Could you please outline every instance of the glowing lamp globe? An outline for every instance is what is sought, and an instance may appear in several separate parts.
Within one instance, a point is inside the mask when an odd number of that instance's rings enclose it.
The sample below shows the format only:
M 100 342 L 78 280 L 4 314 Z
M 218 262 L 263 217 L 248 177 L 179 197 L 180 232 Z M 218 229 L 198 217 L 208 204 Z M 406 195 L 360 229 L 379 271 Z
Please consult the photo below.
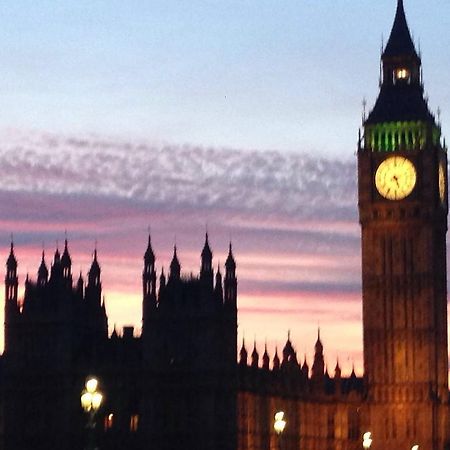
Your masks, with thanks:
M 284 419 L 284 412 L 282 411 L 280 411 L 275 414 L 274 430 L 279 436 L 284 430 L 286 425 L 286 421 Z

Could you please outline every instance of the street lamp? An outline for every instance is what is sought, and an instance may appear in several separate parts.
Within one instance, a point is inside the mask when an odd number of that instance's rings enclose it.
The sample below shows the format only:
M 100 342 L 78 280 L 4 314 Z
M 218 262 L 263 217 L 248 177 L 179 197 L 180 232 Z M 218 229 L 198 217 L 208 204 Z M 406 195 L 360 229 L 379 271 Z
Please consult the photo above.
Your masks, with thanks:
M 282 411 L 279 411 L 275 413 L 274 419 L 274 429 L 277 435 L 278 435 L 279 443 L 280 450 L 281 450 L 281 437 L 286 425 L 286 421 L 284 418 L 284 414 L 286 414 Z
M 98 381 L 95 377 L 91 377 L 86 380 L 85 387 L 81 394 L 81 405 L 83 409 L 88 415 L 88 421 L 87 425 L 89 437 L 88 441 L 87 450 L 96 450 L 94 443 L 95 415 L 101 405 L 103 397 L 101 392 L 97 390 L 98 385 Z
M 363 436 L 363 448 L 366 449 L 370 449 L 370 448 L 372 444 L 372 433 L 370 432 L 365 432 Z

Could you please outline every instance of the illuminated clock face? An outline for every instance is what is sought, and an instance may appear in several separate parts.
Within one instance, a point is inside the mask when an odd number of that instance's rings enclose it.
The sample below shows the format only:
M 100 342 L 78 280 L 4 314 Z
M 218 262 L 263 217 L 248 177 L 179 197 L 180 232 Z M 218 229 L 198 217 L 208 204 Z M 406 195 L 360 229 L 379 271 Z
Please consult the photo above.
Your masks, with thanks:
M 384 198 L 391 200 L 400 200 L 410 195 L 414 188 L 416 183 L 416 171 L 412 162 L 406 158 L 399 156 L 391 156 L 384 160 L 379 166 L 375 175 L 375 184 L 378 191 Z
M 440 199 L 442 203 L 445 201 L 445 172 L 443 163 L 439 163 L 438 177 L 438 181 L 439 193 Z

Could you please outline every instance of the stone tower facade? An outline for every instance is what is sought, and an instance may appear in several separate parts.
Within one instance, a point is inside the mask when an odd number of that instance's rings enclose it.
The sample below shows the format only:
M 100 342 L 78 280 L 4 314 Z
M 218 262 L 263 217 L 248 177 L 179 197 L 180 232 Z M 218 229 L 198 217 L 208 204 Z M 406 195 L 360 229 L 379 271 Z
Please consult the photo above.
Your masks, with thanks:
M 447 294 L 446 260 L 447 202 L 447 151 L 441 140 L 440 126 L 430 112 L 424 96 L 421 73 L 421 59 L 414 46 L 407 24 L 402 0 L 399 0 L 391 34 L 381 57 L 382 74 L 378 99 L 364 123 L 364 133 L 358 152 L 359 206 L 362 240 L 363 321 L 364 331 L 364 365 L 367 387 L 366 424 L 373 434 L 373 448 L 389 450 L 412 447 L 416 443 L 420 448 L 442 450 L 449 439 L 448 395 Z

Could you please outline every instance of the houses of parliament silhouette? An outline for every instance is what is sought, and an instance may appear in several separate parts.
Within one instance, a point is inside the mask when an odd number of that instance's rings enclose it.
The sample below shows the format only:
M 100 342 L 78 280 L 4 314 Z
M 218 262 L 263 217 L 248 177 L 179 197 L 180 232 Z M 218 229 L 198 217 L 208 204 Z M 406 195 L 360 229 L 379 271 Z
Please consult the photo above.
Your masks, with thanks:
M 0 401 L 1 448 L 6 450 L 81 449 L 85 444 L 85 418 L 79 404 L 79 396 L 87 375 L 97 375 L 106 398 L 97 415 L 96 438 L 99 449 L 200 450 L 361 450 L 363 432 L 371 432 L 373 450 L 408 450 L 417 445 L 420 450 L 450 450 L 450 416 L 448 375 L 446 245 L 447 217 L 447 156 L 439 125 L 429 110 L 423 91 L 420 54 L 416 51 L 406 22 L 403 1 L 399 0 L 391 34 L 381 56 L 382 68 L 379 97 L 364 123 L 357 150 L 359 211 L 362 234 L 362 281 L 364 357 L 364 377 L 343 377 L 338 363 L 331 375 L 324 367 L 323 345 L 318 335 L 312 367 L 299 361 L 289 337 L 281 353 L 271 357 L 242 346 L 237 361 L 237 272 L 231 244 L 223 272 L 213 270 L 212 252 L 206 235 L 199 276 L 183 276 L 175 247 L 169 274 L 158 273 L 150 238 L 144 256 L 143 281 L 142 334 L 135 338 L 132 327 L 108 336 L 107 316 L 102 299 L 101 271 L 96 251 L 86 281 L 81 277 L 74 283 L 68 243 L 55 254 L 49 271 L 43 254 L 36 281 L 26 278 L 23 300 L 18 298 L 18 264 L 12 243 L 6 264 L 5 293 L 5 348 L 0 367 L 1 396 Z M 283 409 L 288 423 L 280 440 L 273 431 L 274 413 Z

